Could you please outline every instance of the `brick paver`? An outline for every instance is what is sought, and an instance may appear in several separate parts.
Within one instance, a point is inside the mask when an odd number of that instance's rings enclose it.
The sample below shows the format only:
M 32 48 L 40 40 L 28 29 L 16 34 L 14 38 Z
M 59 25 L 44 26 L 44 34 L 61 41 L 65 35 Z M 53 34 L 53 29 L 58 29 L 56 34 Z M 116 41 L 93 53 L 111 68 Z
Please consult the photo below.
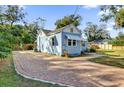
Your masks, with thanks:
M 67 85 L 79 87 L 87 87 L 106 86 L 110 86 L 108 87 L 115 86 L 124 86 L 124 69 L 99 64 L 90 62 L 88 61 L 83 57 L 67 58 L 50 55 L 42 53 L 36 53 L 32 51 L 14 51 L 13 54 L 13 59 L 17 70 L 22 74 L 29 77 L 47 81 Z

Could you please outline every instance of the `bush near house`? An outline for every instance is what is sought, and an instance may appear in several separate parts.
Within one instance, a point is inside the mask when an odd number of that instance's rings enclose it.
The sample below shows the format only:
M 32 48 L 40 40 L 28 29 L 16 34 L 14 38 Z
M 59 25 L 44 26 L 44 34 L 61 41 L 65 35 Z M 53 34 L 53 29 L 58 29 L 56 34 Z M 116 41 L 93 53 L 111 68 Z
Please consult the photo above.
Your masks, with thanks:
M 89 47 L 96 49 L 100 49 L 100 47 L 99 46 L 95 44 L 91 44 L 91 46 Z
M 34 44 L 24 44 L 23 46 L 23 50 L 33 50 L 34 46 Z
M 94 48 L 90 48 L 90 50 L 88 51 L 92 52 L 96 52 L 96 49 Z
M 1 37 L 0 42 L 0 59 L 3 59 L 7 57 L 10 52 L 11 54 L 11 50 L 10 46 L 11 48 L 9 41 L 8 40 L 4 40 L 0 34 L 0 39 Z
M 19 44 L 13 44 L 13 46 L 12 50 L 22 50 L 22 49 Z
M 90 46 L 89 52 L 96 52 L 97 49 L 100 49 L 98 45 L 92 44 Z
M 33 50 L 35 46 L 34 44 L 24 44 L 20 45 L 18 44 L 14 44 L 13 46 L 13 50 L 17 50 L 15 51 L 20 50 Z

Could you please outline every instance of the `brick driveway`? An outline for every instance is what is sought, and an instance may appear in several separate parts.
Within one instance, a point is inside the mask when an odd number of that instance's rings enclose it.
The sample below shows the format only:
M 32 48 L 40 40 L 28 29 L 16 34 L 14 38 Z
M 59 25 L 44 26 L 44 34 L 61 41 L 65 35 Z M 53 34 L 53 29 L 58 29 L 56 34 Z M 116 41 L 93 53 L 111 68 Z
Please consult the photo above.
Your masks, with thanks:
M 108 66 L 103 65 L 86 61 L 87 60 L 83 57 L 67 58 L 50 55 L 41 53 L 35 53 L 32 51 L 14 51 L 13 53 L 13 57 L 14 63 L 18 72 L 28 77 L 51 82 L 55 82 L 55 83 L 79 87 L 77 86 L 84 87 L 88 87 L 105 86 L 124 86 L 124 69 Z

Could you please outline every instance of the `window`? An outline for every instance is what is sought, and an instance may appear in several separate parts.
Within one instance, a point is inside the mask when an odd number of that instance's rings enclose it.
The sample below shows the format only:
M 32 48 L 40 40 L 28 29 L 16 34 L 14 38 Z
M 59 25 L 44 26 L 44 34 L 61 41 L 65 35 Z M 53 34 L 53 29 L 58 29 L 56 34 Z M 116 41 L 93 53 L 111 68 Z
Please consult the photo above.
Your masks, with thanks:
M 76 40 L 74 40 L 68 39 L 68 46 L 76 46 L 77 43 Z
M 70 39 L 68 39 L 68 46 L 72 46 L 71 45 L 72 40 Z
M 52 46 L 55 46 L 55 38 L 53 36 L 52 41 Z
M 76 40 L 73 40 L 73 46 L 76 46 Z

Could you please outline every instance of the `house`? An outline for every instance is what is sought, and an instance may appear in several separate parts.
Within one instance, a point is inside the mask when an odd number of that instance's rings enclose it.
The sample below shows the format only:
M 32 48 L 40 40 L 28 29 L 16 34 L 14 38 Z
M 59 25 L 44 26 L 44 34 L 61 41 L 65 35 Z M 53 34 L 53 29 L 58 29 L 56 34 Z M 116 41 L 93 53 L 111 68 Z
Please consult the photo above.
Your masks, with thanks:
M 41 32 L 40 30 L 37 36 L 37 50 L 41 52 L 45 52 L 46 53 L 59 55 L 61 56 L 65 54 L 66 53 L 72 56 L 79 55 L 87 48 L 84 47 L 86 47 L 83 43 L 81 31 L 79 29 L 72 25 L 68 25 L 64 27 L 53 31 L 49 30 L 42 29 Z
M 108 44 L 109 39 L 104 39 L 100 40 L 95 40 L 90 43 L 92 44 Z

